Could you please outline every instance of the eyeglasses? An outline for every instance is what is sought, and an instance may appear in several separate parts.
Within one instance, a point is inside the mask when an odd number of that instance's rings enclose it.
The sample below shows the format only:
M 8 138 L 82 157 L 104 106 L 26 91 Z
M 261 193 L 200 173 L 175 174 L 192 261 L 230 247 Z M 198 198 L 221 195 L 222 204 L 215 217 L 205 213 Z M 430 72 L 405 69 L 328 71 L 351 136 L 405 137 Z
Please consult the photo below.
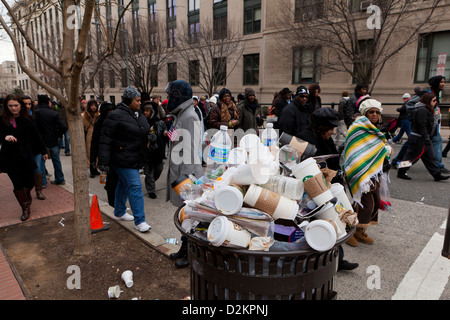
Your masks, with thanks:
M 381 115 L 381 112 L 379 111 L 372 110 L 367 112 L 369 114 L 374 114 Z

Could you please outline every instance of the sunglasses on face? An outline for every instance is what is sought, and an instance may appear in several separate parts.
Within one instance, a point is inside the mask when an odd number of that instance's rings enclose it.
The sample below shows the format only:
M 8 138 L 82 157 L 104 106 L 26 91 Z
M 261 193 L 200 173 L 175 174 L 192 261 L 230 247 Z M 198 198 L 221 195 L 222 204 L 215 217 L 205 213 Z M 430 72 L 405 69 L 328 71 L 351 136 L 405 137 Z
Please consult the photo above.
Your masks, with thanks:
M 381 112 L 379 111 L 372 110 L 367 112 L 369 113 L 367 114 L 374 114 L 381 115 Z

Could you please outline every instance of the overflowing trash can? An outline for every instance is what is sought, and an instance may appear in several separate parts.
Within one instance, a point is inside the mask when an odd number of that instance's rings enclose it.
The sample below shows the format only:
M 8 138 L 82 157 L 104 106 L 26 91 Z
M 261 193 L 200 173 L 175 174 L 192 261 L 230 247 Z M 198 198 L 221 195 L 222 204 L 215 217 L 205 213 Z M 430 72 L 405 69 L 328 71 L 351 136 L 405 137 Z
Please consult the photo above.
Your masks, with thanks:
M 334 277 L 337 271 L 338 259 L 338 247 L 350 238 L 354 232 L 354 227 L 349 230 L 346 236 L 338 240 L 331 249 L 321 252 L 315 250 L 311 248 L 307 249 L 281 252 L 253 251 L 248 250 L 213 246 L 209 242 L 185 232 L 181 227 L 179 216 L 180 207 L 174 215 L 174 223 L 181 233 L 188 238 L 188 253 L 191 270 L 191 299 L 196 300 L 331 300 L 336 298 L 337 294 L 334 290 Z

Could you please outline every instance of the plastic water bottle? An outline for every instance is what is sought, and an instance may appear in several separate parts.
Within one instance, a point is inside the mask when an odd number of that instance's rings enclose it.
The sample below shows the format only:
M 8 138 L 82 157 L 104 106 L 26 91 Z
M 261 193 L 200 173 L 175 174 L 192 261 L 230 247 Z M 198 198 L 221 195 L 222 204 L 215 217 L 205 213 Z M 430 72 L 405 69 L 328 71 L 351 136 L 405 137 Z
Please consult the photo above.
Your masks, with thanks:
M 278 136 L 277 132 L 273 129 L 273 123 L 267 123 L 266 125 L 266 129 L 262 132 L 261 137 L 262 142 L 264 146 L 268 146 L 277 145 L 278 143 Z
M 224 172 L 224 168 L 227 161 L 229 153 L 231 149 L 232 144 L 231 139 L 227 131 L 228 130 L 226 126 L 220 126 L 220 130 L 214 135 L 209 146 L 207 161 L 207 177 L 211 179 L 216 180 Z

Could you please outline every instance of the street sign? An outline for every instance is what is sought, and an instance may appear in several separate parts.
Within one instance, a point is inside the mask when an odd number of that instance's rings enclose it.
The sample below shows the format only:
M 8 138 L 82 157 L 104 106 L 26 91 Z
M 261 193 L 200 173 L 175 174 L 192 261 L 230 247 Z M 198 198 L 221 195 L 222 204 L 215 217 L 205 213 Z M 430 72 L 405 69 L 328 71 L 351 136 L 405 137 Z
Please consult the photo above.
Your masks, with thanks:
M 437 66 L 436 75 L 444 76 L 445 72 L 446 65 L 447 53 L 440 53 L 438 56 L 438 61 Z

